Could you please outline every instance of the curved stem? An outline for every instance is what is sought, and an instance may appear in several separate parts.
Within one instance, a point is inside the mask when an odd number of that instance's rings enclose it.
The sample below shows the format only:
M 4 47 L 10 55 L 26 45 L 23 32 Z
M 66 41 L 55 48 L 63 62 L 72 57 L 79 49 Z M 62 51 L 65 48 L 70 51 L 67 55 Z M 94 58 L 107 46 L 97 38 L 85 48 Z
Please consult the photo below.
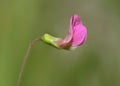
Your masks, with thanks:
M 17 86 L 20 86 L 22 76 L 25 66 L 26 63 L 31 50 L 32 46 L 34 45 L 38 42 L 39 42 L 41 38 L 36 38 L 36 39 L 32 41 L 29 45 L 26 53 L 24 58 L 23 59 L 23 60 L 19 74 L 17 82 Z

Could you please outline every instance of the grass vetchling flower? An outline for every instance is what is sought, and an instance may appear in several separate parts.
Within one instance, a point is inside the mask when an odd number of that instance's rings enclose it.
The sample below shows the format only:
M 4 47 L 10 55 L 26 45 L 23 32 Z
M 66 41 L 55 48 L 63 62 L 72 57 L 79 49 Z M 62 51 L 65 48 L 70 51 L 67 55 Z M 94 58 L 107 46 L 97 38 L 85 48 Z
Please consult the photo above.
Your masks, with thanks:
M 45 34 L 42 38 L 43 41 L 49 44 L 58 48 L 70 50 L 71 49 L 81 45 L 86 41 L 87 35 L 87 30 L 85 26 L 83 25 L 82 21 L 78 15 L 76 14 L 72 16 L 71 15 L 70 24 L 69 31 L 65 38 L 64 39 L 60 38 L 57 38 L 50 35 L 49 34 Z

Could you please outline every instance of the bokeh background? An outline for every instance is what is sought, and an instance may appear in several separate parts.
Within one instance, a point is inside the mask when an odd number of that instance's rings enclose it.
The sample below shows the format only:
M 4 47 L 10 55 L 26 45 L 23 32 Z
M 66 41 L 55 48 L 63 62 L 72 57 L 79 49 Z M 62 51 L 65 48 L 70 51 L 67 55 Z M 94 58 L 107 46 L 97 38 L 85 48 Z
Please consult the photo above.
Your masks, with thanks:
M 42 42 L 37 43 L 32 49 L 27 63 L 22 77 L 21 86 L 120 86 L 120 4 L 120 0 L 0 0 L 0 86 L 16 86 L 18 75 L 22 61 L 27 49 L 29 43 L 36 38 L 41 36 L 45 33 L 48 33 L 58 37 L 64 37 L 68 30 L 69 24 L 70 16 L 76 13 L 80 15 L 82 19 L 84 24 L 88 27 L 88 38 L 85 44 L 73 51 L 59 50 L 50 46 L 45 44 Z

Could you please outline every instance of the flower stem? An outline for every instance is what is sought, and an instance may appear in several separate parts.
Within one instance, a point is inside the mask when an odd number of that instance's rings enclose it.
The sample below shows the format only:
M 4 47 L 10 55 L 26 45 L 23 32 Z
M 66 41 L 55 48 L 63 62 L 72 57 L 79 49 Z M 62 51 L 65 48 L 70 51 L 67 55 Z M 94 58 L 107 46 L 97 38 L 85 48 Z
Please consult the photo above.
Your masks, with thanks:
M 24 58 L 23 59 L 23 60 L 19 74 L 17 82 L 17 86 L 20 86 L 22 76 L 25 66 L 26 63 L 30 53 L 32 46 L 34 45 L 42 39 L 40 38 L 36 38 L 36 39 L 32 41 L 29 45 L 26 53 Z

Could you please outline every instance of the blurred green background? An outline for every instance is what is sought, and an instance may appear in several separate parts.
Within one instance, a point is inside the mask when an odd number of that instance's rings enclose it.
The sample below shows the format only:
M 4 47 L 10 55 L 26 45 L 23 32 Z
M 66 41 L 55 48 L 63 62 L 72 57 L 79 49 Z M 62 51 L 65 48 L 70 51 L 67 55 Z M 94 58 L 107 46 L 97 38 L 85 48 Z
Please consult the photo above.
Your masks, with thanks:
M 73 51 L 58 50 L 52 47 L 41 42 L 37 43 L 32 49 L 27 63 L 22 77 L 21 86 L 120 86 L 120 9 L 119 0 L 0 0 L 0 86 L 16 86 L 18 75 L 22 61 L 27 49 L 29 43 L 36 38 L 41 36 L 45 33 L 48 33 L 58 37 L 64 37 L 69 28 L 69 24 L 70 16 L 76 13 L 80 15 L 82 19 L 84 24 L 88 27 L 88 38 L 85 44 Z

